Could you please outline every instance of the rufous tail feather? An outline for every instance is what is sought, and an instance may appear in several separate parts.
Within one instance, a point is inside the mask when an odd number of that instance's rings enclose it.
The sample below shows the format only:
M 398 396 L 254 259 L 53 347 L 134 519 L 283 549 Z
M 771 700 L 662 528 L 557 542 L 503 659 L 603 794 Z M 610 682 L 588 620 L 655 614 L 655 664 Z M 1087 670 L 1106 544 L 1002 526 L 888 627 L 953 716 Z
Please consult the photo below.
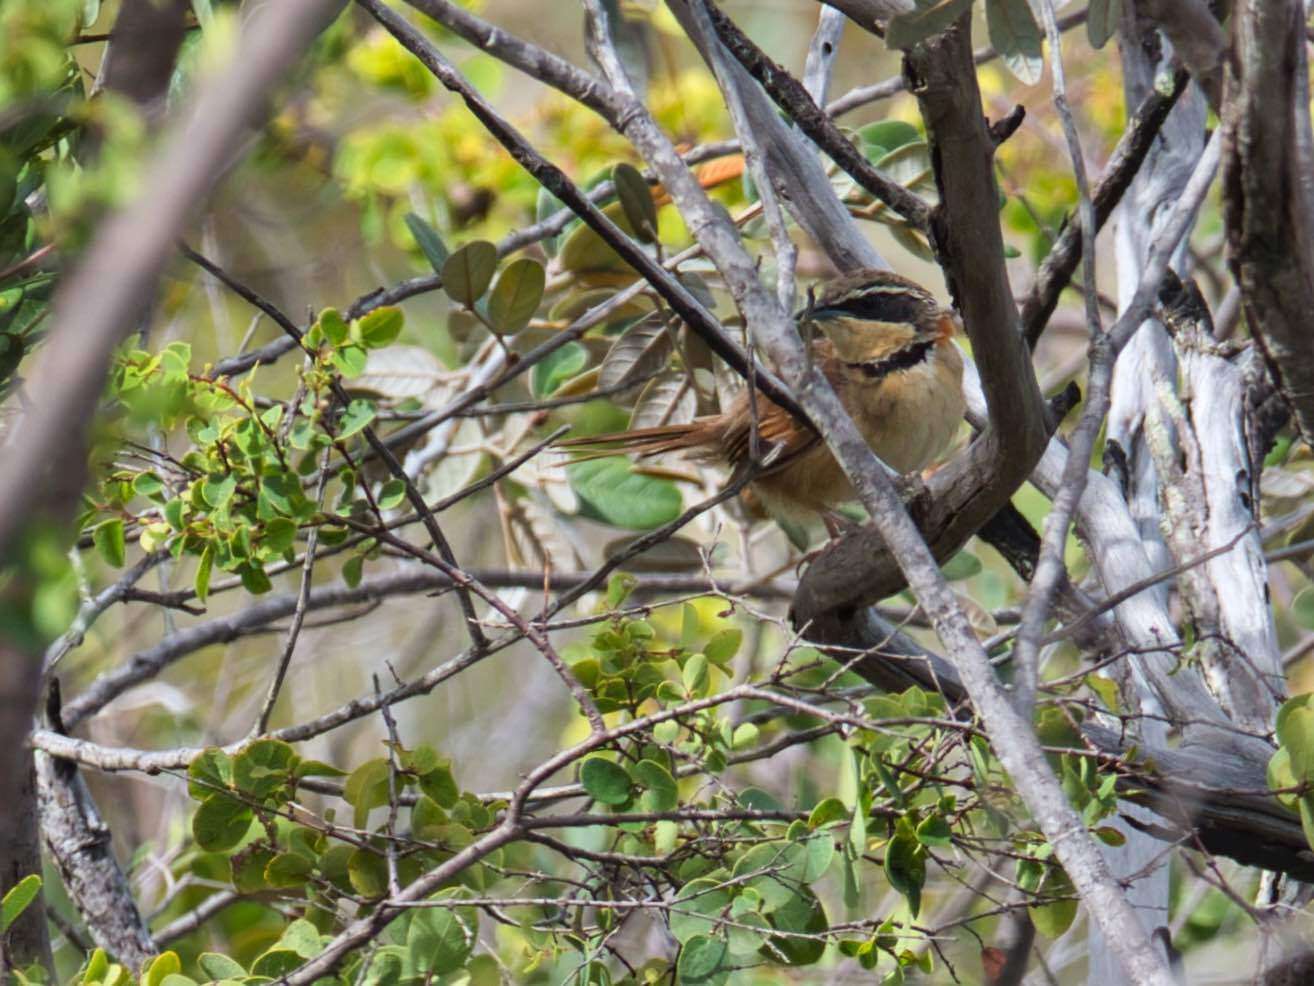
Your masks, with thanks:
M 691 423 L 655 426 L 626 431 L 564 440 L 554 443 L 554 447 L 584 450 L 584 454 L 574 458 L 575 462 L 586 461 L 618 454 L 631 453 L 646 457 L 679 450 L 694 448 L 706 444 L 708 438 L 705 428 L 695 421 Z

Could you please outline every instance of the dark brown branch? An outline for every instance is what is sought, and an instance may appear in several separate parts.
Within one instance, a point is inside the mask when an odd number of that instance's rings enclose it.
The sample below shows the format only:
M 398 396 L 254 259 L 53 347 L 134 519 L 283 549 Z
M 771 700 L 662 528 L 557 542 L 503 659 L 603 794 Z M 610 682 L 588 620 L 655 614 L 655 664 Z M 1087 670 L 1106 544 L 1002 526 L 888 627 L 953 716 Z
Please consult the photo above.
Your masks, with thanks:
M 970 447 L 930 477 L 925 508 L 919 511 L 918 523 L 937 560 L 945 561 L 1005 505 L 1038 462 L 1052 426 L 1016 321 L 1017 311 L 1005 269 L 993 169 L 994 142 L 980 110 L 981 103 L 966 24 L 961 24 L 909 52 L 904 68 L 920 104 L 930 142 L 940 201 L 931 218 L 932 239 L 945 265 L 945 274 L 971 340 L 989 407 L 989 426 Z M 811 622 L 814 639 L 848 636 L 840 624 L 857 616 L 857 609 L 899 590 L 904 583 L 893 554 L 873 529 L 864 528 L 828 550 L 806 571 L 792 612 L 798 625 Z
M 1237 4 L 1231 20 L 1236 64 L 1227 71 L 1223 112 L 1223 200 L 1229 261 L 1240 289 L 1246 320 L 1306 442 L 1314 444 L 1314 337 L 1309 330 L 1310 313 L 1314 310 L 1314 220 L 1314 195 L 1309 186 L 1314 157 L 1311 147 L 1303 5 L 1297 0 L 1250 0 Z

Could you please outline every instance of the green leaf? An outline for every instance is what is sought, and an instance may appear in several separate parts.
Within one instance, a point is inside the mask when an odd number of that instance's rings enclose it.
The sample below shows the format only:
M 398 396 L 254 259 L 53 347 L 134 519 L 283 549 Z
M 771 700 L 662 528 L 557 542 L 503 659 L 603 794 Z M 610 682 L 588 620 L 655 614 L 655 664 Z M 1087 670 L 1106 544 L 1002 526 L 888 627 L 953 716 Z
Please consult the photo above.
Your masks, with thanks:
M 430 976 L 444 975 L 462 967 L 470 956 L 477 942 L 478 928 L 478 913 L 473 907 L 433 907 L 417 909 L 413 915 L 406 937 L 406 947 L 417 970 Z M 450 888 L 435 895 L 435 899 L 446 900 L 459 899 L 460 888 Z
M 0 902 L 0 936 L 3 936 L 39 894 L 42 886 L 41 876 L 30 874 L 20 880 L 6 892 Z
M 104 561 L 114 567 L 120 567 L 125 563 L 126 545 L 123 520 L 119 517 L 102 522 L 94 528 L 92 534 L 93 544 Z
M 236 847 L 246 835 L 254 818 L 253 809 L 225 794 L 219 793 L 210 796 L 199 805 L 193 818 L 192 829 L 196 843 L 201 849 L 211 852 L 226 852 Z
M 178 955 L 172 951 L 167 951 L 155 957 L 146 968 L 141 981 L 141 986 L 161 986 L 167 976 L 179 974 L 181 970 L 181 961 Z
M 406 497 L 406 484 L 400 479 L 393 478 L 384 483 L 377 496 L 378 506 L 382 509 L 391 509 L 399 505 Z
M 347 870 L 351 886 L 360 894 L 368 898 L 378 898 L 387 893 L 388 887 L 387 863 L 383 856 L 366 849 L 355 849 L 348 859 Z
M 926 877 L 925 849 L 921 846 L 907 819 L 902 817 L 897 823 L 895 836 L 886 844 L 884 858 L 884 870 L 890 885 L 907 898 L 911 917 L 916 918 L 920 910 L 921 893 Z
M 635 473 L 625 457 L 607 457 L 599 459 L 571 464 L 566 468 L 571 487 L 579 498 L 582 515 L 618 527 L 633 530 L 650 530 L 674 520 L 682 510 L 682 495 L 671 480 Z
M 1101 49 L 1116 32 L 1120 14 L 1120 0 L 1090 0 L 1087 10 L 1086 26 L 1088 39 L 1095 49 Z
M 754 723 L 744 722 L 736 727 L 732 735 L 730 746 L 735 750 L 741 750 L 753 746 L 759 738 L 759 729 Z
M 164 490 L 164 482 L 154 472 L 146 472 L 138 475 L 133 482 L 133 490 L 139 495 L 152 499 L 158 499 Z
M 450 760 L 444 760 L 440 765 L 420 776 L 418 781 L 421 789 L 425 794 L 441 807 L 452 808 L 460 798 L 460 792 L 453 775 Z
M 449 255 L 447 248 L 438 232 L 426 221 L 414 212 L 410 212 L 405 215 L 404 220 L 415 241 L 432 267 L 435 273 L 441 274 L 443 266 Z
M 373 403 L 360 397 L 352 400 L 344 410 L 338 422 L 338 438 L 345 438 L 355 434 L 367 427 L 374 419 L 376 412 Z
M 719 986 L 727 981 L 734 968 L 730 963 L 731 958 L 729 946 L 723 939 L 697 935 L 686 942 L 681 950 L 677 964 L 677 982 L 682 986 Z
M 235 788 L 257 800 L 269 799 L 271 795 L 285 794 L 290 790 L 294 771 L 299 759 L 293 748 L 283 740 L 261 739 L 249 744 L 238 753 L 233 762 L 233 780 Z
M 1125 834 L 1118 829 L 1111 826 L 1102 826 L 1094 830 L 1094 834 L 1105 844 L 1116 848 L 1125 845 L 1127 840 Z
M 351 328 L 336 309 L 329 308 L 322 311 L 316 324 L 325 339 L 330 345 L 335 347 L 339 346 L 349 338 Z
M 649 185 L 638 170 L 628 163 L 619 163 L 612 170 L 612 178 L 617 195 L 625 215 L 637 238 L 642 242 L 656 242 L 658 223 L 657 211 Z
M 359 828 L 363 828 L 370 809 L 389 804 L 389 778 L 392 767 L 386 758 L 377 758 L 365 762 L 352 771 L 345 781 L 343 798 L 355 808 L 355 825 Z
M 212 543 L 207 543 L 201 555 L 194 579 L 194 590 L 199 601 L 204 605 L 208 598 L 209 590 L 214 558 L 214 547 Z
M 295 543 L 298 528 L 294 522 L 284 517 L 276 517 L 266 522 L 261 539 L 261 547 L 268 551 L 271 556 L 281 554 Z
M 810 813 L 807 822 L 808 827 L 812 829 L 818 829 L 836 822 L 843 821 L 848 817 L 849 811 L 841 800 L 835 797 L 829 797 L 817 804 Z
M 783 906 L 802 889 L 808 854 L 805 846 L 798 842 L 771 842 L 757 845 L 747 851 L 735 864 L 733 875 L 736 880 L 746 880 L 745 885 L 755 891 L 761 899 L 761 911 L 768 914 Z
M 709 877 L 702 877 L 688 882 L 680 891 L 672 902 L 669 920 L 670 934 L 682 943 L 686 943 L 695 936 L 715 934 L 720 926 L 722 913 L 729 907 L 731 899 L 728 890 L 720 886 L 722 880 Z
M 497 249 L 491 242 L 476 240 L 463 246 L 447 257 L 442 266 L 441 273 L 444 289 L 451 299 L 470 309 L 486 292 L 496 269 L 497 259 Z
M 886 27 L 885 40 L 890 49 L 906 49 L 950 27 L 958 18 L 971 9 L 972 0 L 942 0 L 914 11 L 899 14 L 890 19 Z
M 262 953 L 252 964 L 251 971 L 252 975 L 272 978 L 279 978 L 289 974 L 302 964 L 302 958 L 293 950 L 275 946 Z
M 350 342 L 334 350 L 331 360 L 335 368 L 346 378 L 355 378 L 365 371 L 368 361 L 367 351 L 363 347 Z
M 1013 75 L 1025 85 L 1033 85 L 1040 80 L 1043 71 L 1042 34 L 1026 0 L 986 0 L 987 25 L 991 42 Z
M 404 315 L 401 309 L 395 306 L 383 306 L 370 311 L 358 321 L 357 328 L 361 344 L 368 349 L 378 349 L 389 345 L 396 341 L 404 326 Z
M 358 554 L 348 559 L 344 564 L 342 570 L 342 576 L 345 584 L 350 588 L 354 588 L 360 584 L 363 572 L 364 556 Z
M 513 334 L 525 328 L 538 309 L 543 297 L 546 279 L 544 268 L 537 261 L 527 258 L 521 258 L 508 265 L 499 276 L 488 303 L 488 316 L 494 330 L 501 334 Z
M 865 155 L 874 162 L 900 147 L 904 145 L 921 141 L 922 137 L 916 127 L 904 121 L 898 120 L 882 120 L 860 127 L 857 132 L 862 142 Z
M 314 957 L 322 951 L 320 935 L 314 924 L 304 918 L 298 918 L 290 923 L 280 936 L 278 946 L 292 950 L 303 959 L 309 959 Z
M 573 341 L 565 344 L 547 355 L 532 368 L 530 377 L 531 389 L 535 397 L 543 398 L 549 396 L 564 383 L 582 371 L 588 363 L 589 357 L 587 349 L 579 343 Z
M 974 576 L 982 571 L 983 565 L 976 556 L 966 551 L 959 551 L 941 566 L 941 571 L 947 581 L 959 581 Z
M 585 760 L 580 769 L 580 782 L 589 796 L 600 803 L 614 806 L 624 804 L 629 800 L 631 789 L 630 777 L 623 767 L 605 758 L 594 756 Z
M 272 589 L 272 585 L 262 566 L 255 564 L 244 564 L 237 570 L 244 588 L 249 592 L 256 595 L 266 593 Z
M 234 979 L 243 978 L 248 974 L 242 965 L 226 955 L 207 951 L 199 956 L 197 963 L 201 970 L 213 980 Z
M 826 913 L 821 903 L 809 889 L 803 887 L 770 915 L 771 924 L 782 932 L 790 932 L 790 936 L 774 936 L 765 950 L 766 954 L 782 956 L 786 964 L 796 966 L 812 964 L 820 960 L 825 950 L 824 936 L 829 929 Z M 793 937 L 797 935 L 808 935 L 812 938 Z
M 938 847 L 950 845 L 952 833 L 947 821 L 941 814 L 930 814 L 918 824 L 915 833 L 918 841 L 924 845 Z
M 232 758 L 222 749 L 212 747 L 204 750 L 193 759 L 188 768 L 189 786 L 189 796 L 197 800 L 203 800 L 232 784 Z
M 206 503 L 214 509 L 222 509 L 231 499 L 236 490 L 237 484 L 237 477 L 231 473 L 220 475 L 210 475 L 203 482 L 201 490 L 202 496 Z
M 732 660 L 738 651 L 742 641 L 742 631 L 737 628 L 727 628 L 716 633 L 706 644 L 703 648 L 703 652 L 707 660 L 717 665 L 723 665 Z
M 640 801 L 642 810 L 655 812 L 670 811 L 676 808 L 679 800 L 676 781 L 666 767 L 651 759 L 644 759 L 630 767 L 630 773 L 636 783 L 645 789 Z
M 709 680 L 709 664 L 704 654 L 695 653 L 686 661 L 682 670 L 682 682 L 687 692 L 695 698 L 700 698 L 705 696 Z
M 289 852 L 276 855 L 265 867 L 264 876 L 266 881 L 271 887 L 285 888 L 305 886 L 313 870 L 313 863 L 305 856 L 298 853 Z

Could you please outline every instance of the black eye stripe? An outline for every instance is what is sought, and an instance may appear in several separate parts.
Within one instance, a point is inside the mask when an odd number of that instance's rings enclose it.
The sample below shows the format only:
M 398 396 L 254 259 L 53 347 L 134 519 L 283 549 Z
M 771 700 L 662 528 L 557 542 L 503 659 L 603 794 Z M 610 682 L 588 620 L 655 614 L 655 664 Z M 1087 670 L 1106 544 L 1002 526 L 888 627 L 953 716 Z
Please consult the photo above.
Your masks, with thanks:
M 925 314 L 926 305 L 905 291 L 889 292 L 874 290 L 859 295 L 842 298 L 820 306 L 812 315 L 820 318 L 844 316 L 868 320 L 895 323 L 915 323 Z

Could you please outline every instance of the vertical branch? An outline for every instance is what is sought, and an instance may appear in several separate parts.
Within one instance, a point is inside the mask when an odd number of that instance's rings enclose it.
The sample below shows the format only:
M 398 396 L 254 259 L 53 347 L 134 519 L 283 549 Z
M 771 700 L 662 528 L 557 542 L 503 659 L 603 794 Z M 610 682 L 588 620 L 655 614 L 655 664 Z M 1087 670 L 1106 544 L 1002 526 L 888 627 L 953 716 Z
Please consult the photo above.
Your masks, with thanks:
M 1232 18 L 1234 61 L 1226 72 L 1222 119 L 1226 145 L 1223 170 L 1224 212 L 1229 260 L 1240 288 L 1242 305 L 1250 328 L 1306 442 L 1314 444 L 1314 337 L 1308 330 L 1309 313 L 1314 310 L 1314 217 L 1311 204 L 1311 151 L 1303 4 L 1298 0 L 1245 0 L 1236 4 Z

